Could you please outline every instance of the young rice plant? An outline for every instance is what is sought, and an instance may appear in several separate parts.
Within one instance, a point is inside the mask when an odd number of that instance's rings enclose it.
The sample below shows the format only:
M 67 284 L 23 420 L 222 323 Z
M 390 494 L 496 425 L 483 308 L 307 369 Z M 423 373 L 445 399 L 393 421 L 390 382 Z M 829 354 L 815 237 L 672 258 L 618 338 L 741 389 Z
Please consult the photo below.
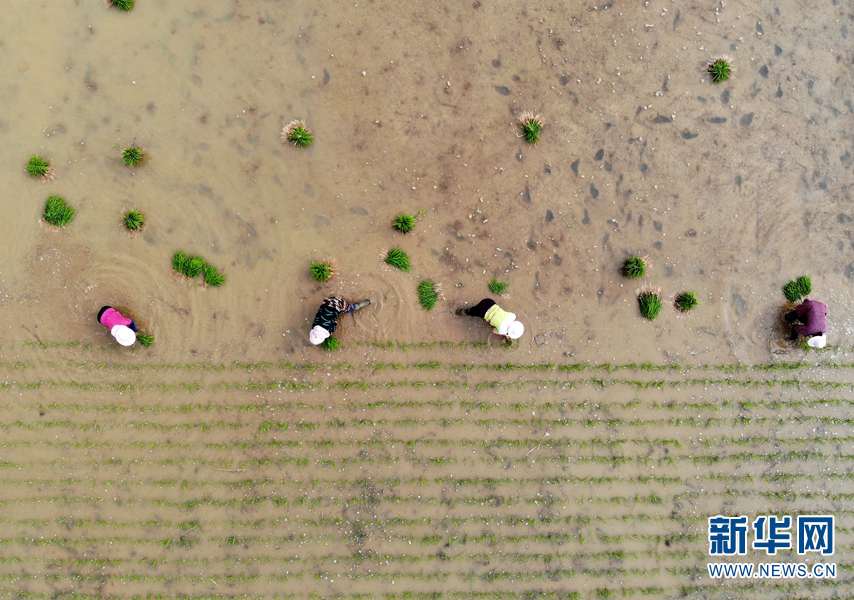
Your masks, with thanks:
M 313 136 L 311 132 L 303 121 L 296 119 L 291 121 L 283 127 L 281 135 L 282 142 L 290 143 L 296 148 L 307 148 L 313 141 Z
M 107 0 L 109 5 L 113 6 L 122 11 L 129 11 L 133 8 L 134 0 Z
M 131 146 L 122 151 L 122 160 L 126 166 L 136 166 L 144 159 L 144 154 L 142 150 L 135 146 Z
M 439 298 L 439 293 L 434 282 L 427 280 L 422 280 L 417 287 L 418 300 L 422 307 L 427 310 L 432 310 Z
M 808 295 L 812 292 L 812 286 L 810 277 L 806 276 L 801 276 L 796 279 L 790 281 L 783 286 L 782 290 L 787 300 L 791 302 L 795 302 Z
M 153 345 L 155 340 L 154 341 L 154 336 L 150 334 L 138 333 L 137 335 L 137 339 L 141 345 L 141 346 L 145 347 L 149 347 Z
M 334 264 L 329 260 L 312 263 L 310 267 L 310 273 L 313 279 L 319 282 L 325 282 L 332 278 L 335 274 Z
M 398 247 L 395 247 L 388 251 L 385 261 L 389 265 L 399 269 L 404 272 L 409 272 L 411 268 L 409 257 L 403 250 Z
M 76 210 L 67 204 L 63 198 L 59 196 L 50 196 L 46 201 L 43 216 L 44 220 L 51 225 L 57 227 L 65 227 L 73 220 Z
M 139 231 L 143 226 L 145 222 L 145 219 L 142 213 L 134 209 L 135 210 L 130 210 L 123 216 L 123 223 L 127 230 L 132 231 Z
M 206 286 L 217 287 L 223 285 L 225 281 L 225 276 L 219 272 L 214 266 L 206 264 L 203 269 L 204 282 Z
M 713 83 L 719 83 L 729 79 L 731 72 L 731 66 L 726 58 L 721 58 L 713 59 L 708 65 L 707 70 L 711 77 Z
M 503 295 L 506 291 L 506 289 L 509 284 L 498 280 L 494 278 L 493 280 L 489 282 L 488 287 L 489 291 L 494 294 L 499 295 Z
M 538 142 L 540 138 L 540 132 L 544 125 L 544 121 L 540 115 L 526 111 L 521 114 L 518 121 L 523 133 L 523 138 L 530 144 L 534 144 Z
M 329 335 L 319 346 L 324 350 L 331 351 L 335 351 L 340 349 L 342 345 L 340 341 L 336 337 Z
M 637 295 L 641 314 L 645 319 L 653 320 L 657 317 L 661 309 L 662 305 L 660 297 L 660 289 L 649 286 L 646 286 L 637 290 Z
M 674 301 L 675 307 L 682 312 L 688 312 L 698 305 L 698 301 L 695 294 L 692 292 L 684 292 L 678 295 L 677 295 Z
M 623 275 L 627 278 L 631 278 L 631 279 L 643 277 L 646 273 L 647 263 L 648 259 L 645 257 L 631 256 L 626 258 L 621 270 Z
M 55 172 L 51 164 L 47 160 L 43 159 L 37 155 L 35 155 L 29 159 L 26 168 L 27 174 L 33 177 L 39 178 L 46 182 L 52 180 L 55 176 Z

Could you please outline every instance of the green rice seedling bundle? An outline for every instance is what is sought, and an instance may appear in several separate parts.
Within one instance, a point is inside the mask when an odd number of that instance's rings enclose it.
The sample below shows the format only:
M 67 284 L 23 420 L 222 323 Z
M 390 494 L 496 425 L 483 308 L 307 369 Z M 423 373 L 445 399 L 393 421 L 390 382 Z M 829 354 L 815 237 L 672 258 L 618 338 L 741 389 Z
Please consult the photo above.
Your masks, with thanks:
M 139 231 L 143 226 L 145 222 L 144 215 L 135 209 L 134 210 L 130 210 L 123 216 L 123 223 L 127 230 L 132 231 Z
M 440 297 L 436 284 L 429 280 L 422 280 L 417 287 L 418 300 L 422 307 L 429 311 L 433 308 Z
M 395 247 L 388 251 L 385 261 L 388 264 L 405 272 L 409 272 L 411 268 L 409 257 L 403 250 L 398 247 Z
M 43 181 L 47 182 L 55 178 L 55 171 L 51 164 L 47 160 L 43 159 L 37 155 L 35 155 L 29 159 L 26 168 L 27 174 L 33 177 L 39 178 Z
M 313 135 L 302 120 L 294 119 L 283 127 L 281 135 L 282 142 L 291 143 L 296 148 L 307 148 L 313 141 Z
M 489 282 L 488 287 L 489 291 L 494 294 L 498 295 L 502 295 L 506 293 L 506 289 L 509 284 L 505 282 L 502 282 L 495 278 Z
M 186 256 L 184 252 L 179 251 L 173 254 L 172 262 L 172 266 L 173 270 L 183 275 L 184 265 L 186 260 Z
M 137 335 L 137 339 L 143 347 L 149 347 L 153 345 L 155 340 L 154 341 L 154 336 L 150 334 L 138 333 Z
M 722 58 L 713 59 L 708 65 L 707 70 L 711 77 L 713 83 L 719 83 L 729 79 L 731 72 L 731 65 L 726 57 L 720 57 Z
M 57 227 L 65 227 L 73 220 L 76 210 L 67 204 L 63 198 L 59 196 L 50 196 L 46 201 L 43 216 L 44 220 L 51 225 Z
M 684 292 L 678 295 L 677 295 L 674 301 L 675 307 L 681 312 L 688 312 L 698 305 L 698 301 L 695 294 L 692 292 Z
M 225 281 L 225 276 L 219 272 L 214 266 L 206 264 L 203 269 L 204 281 L 205 285 L 208 286 L 217 287 L 223 285 Z
M 189 278 L 194 278 L 201 274 L 206 264 L 204 259 L 196 255 L 191 255 L 185 258 L 183 266 L 182 273 Z
M 540 115 L 530 112 L 523 112 L 517 121 L 522 129 L 524 140 L 530 144 L 538 143 L 540 137 L 540 132 L 544 125 L 544 121 Z
M 142 150 L 135 146 L 131 146 L 122 151 L 122 160 L 126 166 L 137 166 L 144 159 L 144 154 Z
M 415 215 L 411 215 L 407 213 L 401 213 L 396 216 L 393 222 L 393 228 L 404 234 L 411 232 L 414 229 L 415 221 L 427 211 L 423 210 Z
M 790 281 L 783 286 L 782 290 L 787 300 L 791 302 L 795 302 L 808 295 L 812 292 L 812 286 L 810 277 L 806 276 L 801 276 L 796 279 Z
M 320 347 L 324 350 L 331 351 L 335 351 L 340 349 L 342 345 L 338 339 L 333 336 L 328 336 L 322 343 L 321 341 Z
M 332 278 L 336 274 L 336 270 L 334 262 L 330 260 L 312 263 L 310 267 L 310 273 L 313 279 L 319 282 L 325 282 Z
M 134 0 L 107 0 L 108 4 L 117 8 L 122 11 L 129 11 L 133 8 Z
M 646 273 L 648 258 L 636 256 L 631 256 L 626 258 L 621 271 L 626 278 L 642 278 Z
M 645 319 L 654 320 L 658 315 L 662 306 L 660 295 L 660 289 L 650 286 L 646 286 L 637 290 L 637 295 L 641 314 Z

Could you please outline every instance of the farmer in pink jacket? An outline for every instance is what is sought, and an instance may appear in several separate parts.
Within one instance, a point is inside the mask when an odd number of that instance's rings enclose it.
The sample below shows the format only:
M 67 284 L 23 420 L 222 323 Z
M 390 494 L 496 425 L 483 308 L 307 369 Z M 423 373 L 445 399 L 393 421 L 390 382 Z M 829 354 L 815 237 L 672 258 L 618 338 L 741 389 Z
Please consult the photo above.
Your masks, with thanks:
M 136 340 L 136 333 L 137 329 L 132 319 L 125 317 L 111 306 L 103 306 L 98 313 L 98 321 L 107 328 L 116 340 L 123 346 L 132 346 Z

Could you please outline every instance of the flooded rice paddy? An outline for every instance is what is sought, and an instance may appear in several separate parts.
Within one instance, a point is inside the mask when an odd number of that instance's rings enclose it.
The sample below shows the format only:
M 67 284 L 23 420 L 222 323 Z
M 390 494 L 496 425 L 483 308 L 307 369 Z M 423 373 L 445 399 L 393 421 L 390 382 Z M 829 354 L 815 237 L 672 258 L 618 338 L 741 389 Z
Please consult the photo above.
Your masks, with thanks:
M 850 189 L 853 150 L 851 6 L 835 0 L 809 8 L 793 1 L 608 3 L 211 1 L 183 3 L 139 0 L 128 14 L 88 1 L 17 4 L 0 23 L 0 144 L 4 250 L 0 275 L 0 595 L 11 598 L 602 598 L 615 597 L 826 598 L 851 596 L 852 461 L 851 442 L 854 246 Z M 707 518 L 716 515 L 836 515 L 835 556 L 747 553 L 742 562 L 835 562 L 834 579 L 711 579 Z M 829 349 L 809 353 L 783 339 L 781 285 L 804 273 L 829 309 Z M 503 349 L 481 321 L 454 316 L 454 308 L 481 300 L 493 276 L 511 284 L 501 303 L 526 323 L 525 337 Z M 310 348 L 307 333 L 318 303 L 332 292 L 373 305 L 341 320 L 339 353 Z M 121 349 L 94 317 L 105 303 L 125 308 L 157 342 L 150 348 Z M 201 255 L 228 277 L 222 288 L 206 288 L 173 275 L 170 257 L 178 250 Z M 47 196 L 61 194 L 78 212 L 70 226 L 57 232 L 38 221 Z M 653 323 L 640 318 L 634 291 L 644 283 L 660 287 L 666 305 Z M 314 145 L 299 151 L 280 142 L 282 124 L 303 118 L 315 135 Z M 415 290 L 422 278 L 440 282 L 445 300 L 429 313 L 417 306 Z M 525 144 L 515 120 L 524 110 L 542 114 L 545 123 L 539 144 Z M 620 277 L 619 266 L 631 253 L 648 256 L 652 266 L 640 284 Z M 47 184 L 27 177 L 23 166 L 34 153 L 52 161 L 57 177 Z M 704 71 L 710 57 L 730 56 L 734 70 L 731 80 L 714 86 Z M 332 257 L 340 274 L 325 285 L 309 279 L 310 262 Z M 396 245 L 411 255 L 409 275 L 383 265 L 380 255 Z M 123 232 L 120 217 L 132 207 L 146 214 L 147 226 L 138 236 Z M 696 293 L 701 305 L 680 319 L 669 300 L 685 289 Z M 390 229 L 393 216 L 424 211 L 408 236 Z M 121 163 L 121 151 L 133 143 L 144 149 L 147 160 L 133 169 Z

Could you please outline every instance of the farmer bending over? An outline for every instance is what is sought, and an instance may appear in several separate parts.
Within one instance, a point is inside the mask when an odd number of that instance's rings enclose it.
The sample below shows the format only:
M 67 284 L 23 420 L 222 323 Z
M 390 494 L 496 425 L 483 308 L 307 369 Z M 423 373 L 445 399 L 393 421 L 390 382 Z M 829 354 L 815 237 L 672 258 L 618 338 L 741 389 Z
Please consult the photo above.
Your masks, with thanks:
M 826 344 L 827 320 L 826 322 L 827 308 L 825 304 L 817 301 L 805 299 L 793 311 L 789 311 L 784 317 L 787 322 L 799 321 L 804 325 L 793 325 L 790 338 L 793 341 L 797 340 L 799 335 L 807 336 L 809 346 L 816 348 L 823 348 Z
M 309 337 L 310 341 L 313 345 L 318 345 L 335 332 L 339 315 L 346 313 L 353 312 L 369 305 L 371 301 L 366 300 L 353 304 L 351 304 L 342 298 L 337 296 L 330 296 L 323 300 L 317 312 L 313 322 Z
M 482 300 L 476 305 L 470 308 L 457 310 L 456 314 L 460 315 L 464 314 L 470 316 L 484 318 L 494 329 L 494 333 L 503 336 L 509 340 L 518 339 L 524 334 L 524 327 L 522 323 L 516 320 L 516 315 L 503 310 L 497 304 L 494 300 L 487 298 Z
M 124 316 L 112 307 L 108 306 L 103 306 L 98 313 L 98 321 L 108 329 L 117 342 L 123 346 L 132 346 L 136 340 L 136 333 L 137 329 L 133 320 Z

